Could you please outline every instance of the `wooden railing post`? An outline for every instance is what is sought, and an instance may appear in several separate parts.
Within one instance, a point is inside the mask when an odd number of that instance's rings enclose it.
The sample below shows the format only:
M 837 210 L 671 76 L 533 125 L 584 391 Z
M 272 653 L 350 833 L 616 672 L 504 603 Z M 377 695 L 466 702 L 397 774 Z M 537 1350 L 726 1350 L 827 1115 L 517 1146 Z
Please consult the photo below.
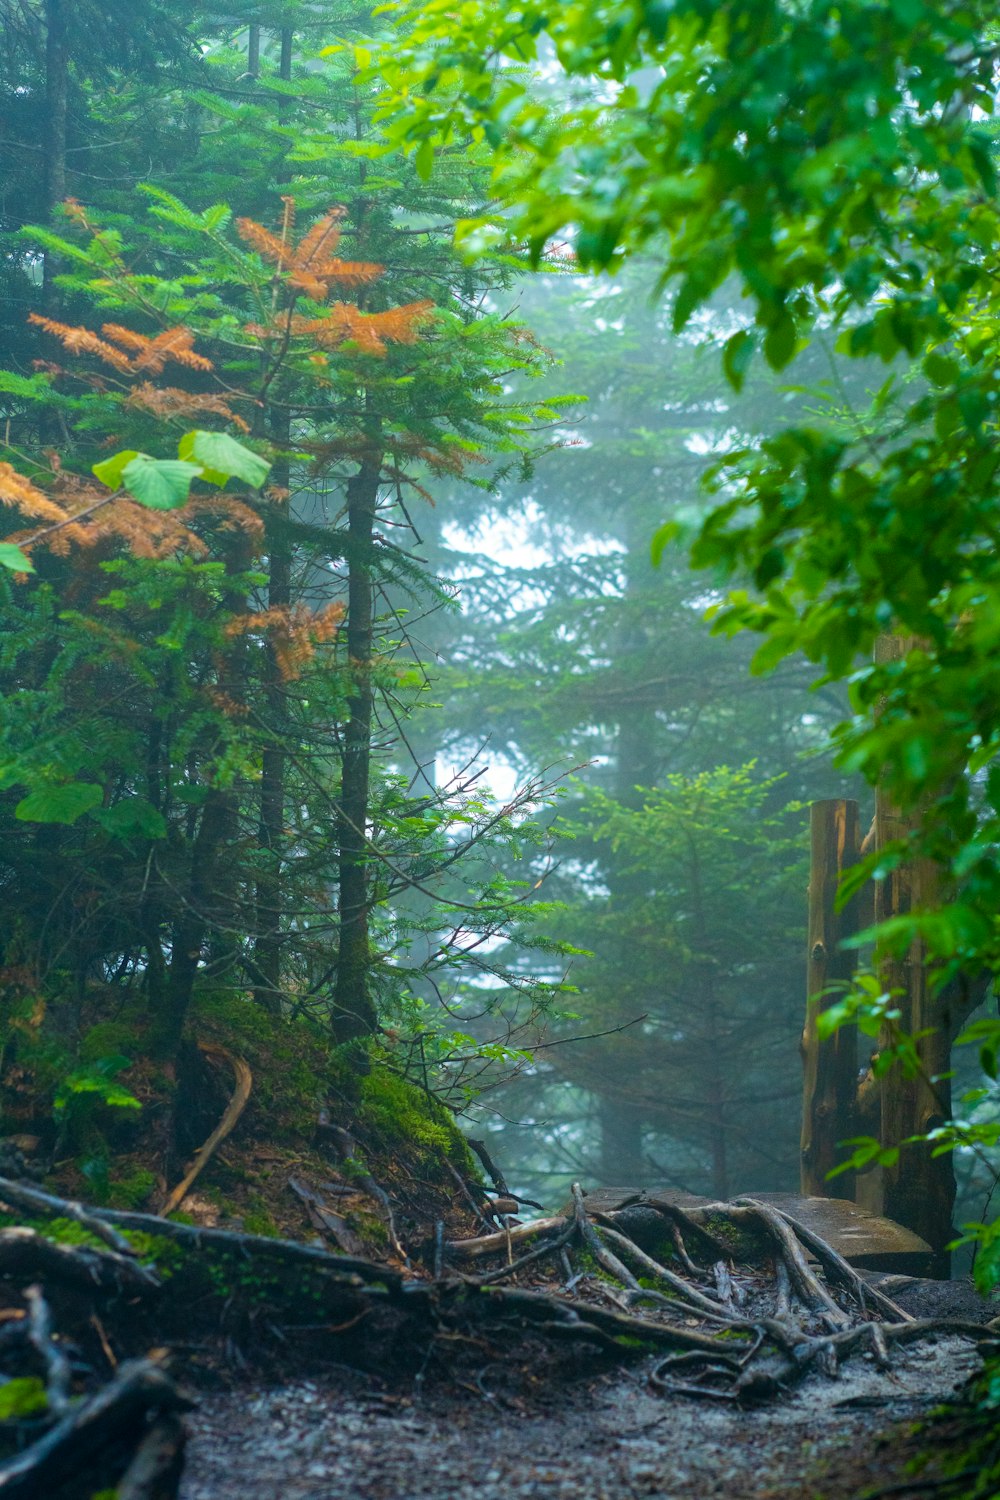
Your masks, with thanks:
M 834 1036 L 821 1043 L 817 1031 L 818 1016 L 839 997 L 821 993 L 836 981 L 850 982 L 856 962 L 854 951 L 843 947 L 844 940 L 857 930 L 854 901 L 838 911 L 836 899 L 842 873 L 858 858 L 858 803 L 839 799 L 816 802 L 811 808 L 811 853 L 808 928 L 807 1010 L 802 1042 L 804 1074 L 801 1149 L 801 1191 L 808 1196 L 855 1198 L 855 1173 L 846 1171 L 828 1183 L 827 1174 L 845 1157 L 837 1144 L 855 1132 L 852 1128 L 857 1075 L 857 1039 L 855 1026 L 842 1026 Z

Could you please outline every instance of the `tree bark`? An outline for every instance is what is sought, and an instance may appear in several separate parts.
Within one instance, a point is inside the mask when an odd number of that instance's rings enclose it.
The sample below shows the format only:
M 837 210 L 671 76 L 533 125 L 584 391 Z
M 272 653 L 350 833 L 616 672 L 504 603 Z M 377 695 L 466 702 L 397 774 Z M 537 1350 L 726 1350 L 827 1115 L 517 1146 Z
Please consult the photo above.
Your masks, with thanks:
M 339 882 L 340 944 L 331 1024 L 338 1043 L 375 1032 L 378 1017 L 369 990 L 370 951 L 367 865 L 368 855 L 367 826 L 370 791 L 370 749 L 373 702 L 372 663 L 374 609 L 370 562 L 382 456 L 372 452 L 346 486 L 350 548 L 346 639 L 351 685 L 345 729 L 341 795 L 339 801 Z
M 857 1075 L 857 1027 L 843 1025 L 835 1036 L 821 1043 L 818 1036 L 819 1015 L 839 998 L 838 994 L 823 995 L 823 991 L 836 981 L 850 982 L 855 968 L 855 951 L 843 948 L 843 942 L 857 930 L 855 901 L 838 911 L 836 901 L 841 876 L 858 857 L 858 803 L 839 799 L 814 803 L 811 809 L 811 859 L 809 897 L 806 1019 L 802 1039 L 803 1071 L 803 1101 L 801 1147 L 801 1191 L 806 1195 L 855 1199 L 856 1174 L 847 1171 L 828 1183 L 827 1177 L 844 1155 L 838 1144 L 852 1135 Z
M 50 219 L 56 206 L 66 198 L 66 167 L 69 53 L 67 22 L 70 0 L 45 0 L 46 44 L 45 64 L 46 76 L 45 182 L 46 202 Z M 42 301 L 46 312 L 52 312 L 55 301 L 54 273 L 55 269 L 53 253 L 46 249 L 44 257 Z
M 947 995 L 934 989 L 930 982 L 925 945 L 917 938 L 904 954 L 883 953 L 878 958 L 880 978 L 886 990 L 897 991 L 898 1028 L 912 1036 L 927 1032 L 915 1042 L 921 1073 L 908 1078 L 899 1066 L 892 1066 L 880 1079 L 880 1141 L 883 1147 L 900 1148 L 898 1161 L 882 1168 L 882 1212 L 926 1239 L 935 1254 L 935 1275 L 948 1276 L 950 1257 L 946 1247 L 954 1232 L 951 1224 L 956 1188 L 952 1154 L 933 1157 L 929 1143 L 906 1147 L 903 1142 L 944 1122 L 951 1114 L 950 1060 L 951 1024 Z M 875 888 L 875 916 L 879 923 L 940 902 L 940 870 L 928 859 L 917 859 L 896 867 Z M 876 790 L 876 849 L 910 835 L 920 819 L 920 808 L 904 814 L 882 784 Z M 882 637 L 875 648 L 877 663 L 902 659 L 915 643 L 911 637 Z M 889 1045 L 889 1033 L 880 1038 L 880 1046 Z
M 234 795 L 231 791 L 214 788 L 208 792 L 202 809 L 197 834 L 191 847 L 190 870 L 182 913 L 173 924 L 170 963 L 168 972 L 164 1008 L 154 1021 L 153 1051 L 172 1060 L 178 1049 L 191 1000 L 204 940 L 211 927 L 211 917 L 216 875 L 223 850 L 231 844 L 236 822 Z
M 263 751 L 261 773 L 259 846 L 262 868 L 256 884 L 257 935 L 254 947 L 254 1000 L 272 1015 L 280 1014 L 282 1000 L 281 959 L 282 849 L 284 833 L 286 791 L 285 706 L 282 680 L 274 650 L 269 650 L 270 682 L 266 693 L 269 741 Z M 272 509 L 273 523 L 268 541 L 268 609 L 287 609 L 291 602 L 292 548 L 281 524 L 286 506 L 275 503 Z M 286 407 L 275 414 L 271 434 L 277 444 L 287 449 L 290 438 L 289 412 Z M 287 490 L 290 478 L 288 460 L 277 460 L 271 473 L 272 482 L 277 488 Z

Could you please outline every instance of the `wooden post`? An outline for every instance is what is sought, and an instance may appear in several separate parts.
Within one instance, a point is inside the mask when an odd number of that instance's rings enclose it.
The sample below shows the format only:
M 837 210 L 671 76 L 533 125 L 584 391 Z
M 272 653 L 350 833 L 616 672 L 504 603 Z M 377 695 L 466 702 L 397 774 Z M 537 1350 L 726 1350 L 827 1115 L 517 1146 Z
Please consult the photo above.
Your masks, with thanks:
M 837 911 L 836 898 L 841 875 L 858 858 L 858 803 L 841 799 L 816 802 L 811 808 L 811 866 L 809 890 L 807 1008 L 802 1043 L 804 1077 L 801 1148 L 801 1190 L 804 1195 L 854 1199 L 856 1174 L 848 1171 L 828 1182 L 827 1175 L 845 1156 L 837 1144 L 851 1135 L 857 1072 L 857 1042 L 855 1026 L 842 1026 L 834 1036 L 821 1043 L 817 1033 L 818 1016 L 839 997 L 820 993 L 835 981 L 850 981 L 855 967 L 855 954 L 842 943 L 857 930 L 855 901 Z
M 935 1254 L 935 1275 L 949 1275 L 948 1241 L 953 1237 L 952 1218 L 956 1184 L 951 1154 L 934 1158 L 929 1145 L 902 1146 L 903 1142 L 944 1122 L 952 1108 L 948 1078 L 952 1028 L 949 998 L 930 985 L 925 945 L 917 938 L 904 954 L 877 954 L 879 976 L 885 989 L 898 991 L 899 1029 L 918 1038 L 916 1048 L 921 1070 L 917 1077 L 906 1077 L 901 1067 L 893 1066 L 880 1079 L 880 1143 L 887 1148 L 902 1147 L 897 1162 L 882 1169 L 881 1212 L 925 1238 Z M 918 858 L 896 868 L 875 886 L 875 918 L 879 923 L 920 908 L 931 908 L 940 901 L 940 875 L 934 862 Z M 903 813 L 881 783 L 876 789 L 876 849 L 909 835 L 919 823 L 920 808 Z M 876 645 L 875 662 L 899 661 L 917 643 L 910 637 L 882 637 Z M 889 1044 L 888 1030 L 879 1041 L 881 1046 Z

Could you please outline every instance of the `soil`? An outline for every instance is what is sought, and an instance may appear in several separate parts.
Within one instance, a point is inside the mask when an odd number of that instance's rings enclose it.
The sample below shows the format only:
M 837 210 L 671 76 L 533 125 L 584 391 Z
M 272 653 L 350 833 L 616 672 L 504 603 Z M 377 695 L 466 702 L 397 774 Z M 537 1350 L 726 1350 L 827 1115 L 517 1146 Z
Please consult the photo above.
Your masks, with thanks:
M 886 1374 L 863 1355 L 848 1362 L 837 1381 L 812 1376 L 786 1400 L 758 1409 L 654 1394 L 646 1381 L 653 1361 L 532 1389 L 531 1373 L 489 1364 L 473 1373 L 462 1388 L 427 1390 L 419 1377 L 398 1390 L 344 1367 L 313 1381 L 206 1395 L 194 1415 L 182 1500 L 454 1500 L 520 1500 L 631 1500 L 638 1496 L 668 1500 L 788 1500 L 846 1500 L 901 1477 L 907 1458 L 920 1447 L 908 1435 L 911 1425 L 944 1400 L 977 1368 L 977 1357 L 967 1342 L 943 1336 L 935 1343 L 897 1350 Z

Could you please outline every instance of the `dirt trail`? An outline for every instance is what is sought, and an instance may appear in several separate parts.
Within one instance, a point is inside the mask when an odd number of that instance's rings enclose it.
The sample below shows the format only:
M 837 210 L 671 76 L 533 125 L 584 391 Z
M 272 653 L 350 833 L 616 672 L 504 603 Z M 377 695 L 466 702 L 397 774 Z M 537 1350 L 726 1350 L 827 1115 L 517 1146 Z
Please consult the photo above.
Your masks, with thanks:
M 945 1336 L 935 1342 L 894 1352 L 891 1371 L 879 1373 L 868 1356 L 852 1359 L 834 1381 L 813 1375 L 787 1401 L 746 1411 L 729 1404 L 657 1397 L 646 1387 L 644 1364 L 539 1393 L 530 1399 L 512 1393 L 504 1366 L 486 1365 L 459 1394 L 422 1393 L 419 1383 L 394 1392 L 348 1369 L 327 1379 L 205 1397 L 195 1416 L 182 1500 L 455 1500 L 523 1500 L 631 1500 L 638 1496 L 668 1500 L 788 1500 L 846 1500 L 866 1484 L 887 1481 L 892 1449 L 876 1451 L 877 1436 L 894 1423 L 915 1420 L 951 1393 L 978 1365 L 968 1343 Z

